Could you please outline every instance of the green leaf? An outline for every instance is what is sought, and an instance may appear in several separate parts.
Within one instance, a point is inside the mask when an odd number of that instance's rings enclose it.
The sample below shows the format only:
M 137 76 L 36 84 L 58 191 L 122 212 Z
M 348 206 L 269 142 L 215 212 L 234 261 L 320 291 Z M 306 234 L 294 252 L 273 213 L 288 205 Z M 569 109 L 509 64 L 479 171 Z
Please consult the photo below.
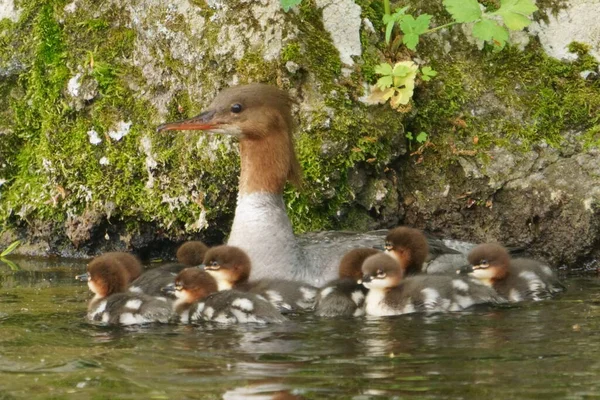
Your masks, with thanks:
M 4 263 L 13 271 L 20 271 L 21 269 L 17 264 L 10 260 L 0 257 L 0 261 Z
M 300 4 L 302 0 L 280 0 L 282 7 L 286 13 L 287 12 L 291 9 L 291 8 Z
M 538 10 L 538 9 L 532 0 L 501 0 L 501 7 L 496 11 L 490 14 L 500 15 L 508 28 L 512 30 L 521 30 L 531 23 L 530 17 L 532 13 Z
M 407 132 L 405 135 L 406 138 L 410 140 L 413 140 L 414 138 L 411 132 Z
M 1 254 L 0 252 L 0 258 L 8 255 L 11 253 L 20 245 L 21 241 L 19 240 L 18 240 L 9 245 Z
M 384 90 L 387 88 L 391 87 L 393 83 L 393 78 L 389 74 L 378 79 L 377 83 L 376 81 L 376 85 L 380 90 Z
M 391 75 L 392 73 L 392 66 L 388 63 L 381 63 L 375 67 L 375 73 L 381 75 Z
M 418 43 L 419 36 L 428 30 L 430 22 L 432 16 L 428 14 L 422 14 L 416 19 L 411 15 L 407 15 L 401 20 L 399 24 L 401 29 L 404 33 L 403 42 L 408 48 L 414 51 Z
M 391 39 L 391 34 L 392 34 L 395 23 L 395 22 L 393 19 L 388 22 L 387 21 L 386 27 L 385 38 L 386 44 L 389 44 Z
M 485 19 L 475 23 L 473 26 L 473 36 L 482 40 L 490 42 L 499 48 L 503 48 L 508 40 L 509 35 L 507 30 L 500 26 L 495 22 L 489 19 Z
M 473 22 L 481 18 L 482 14 L 481 8 L 479 3 L 475 0 L 444 0 L 443 3 L 447 11 L 452 15 L 453 19 L 457 22 L 463 23 L 468 22 Z
M 418 143 L 423 143 L 428 139 L 428 135 L 427 133 L 422 131 L 422 132 L 419 133 L 415 139 Z
M 409 67 L 400 63 L 396 63 L 392 71 L 391 75 L 395 77 L 405 77 L 409 75 L 412 71 L 413 70 Z
M 425 76 L 432 77 L 437 76 L 438 73 L 430 67 L 428 66 L 426 66 L 421 69 L 421 73 Z

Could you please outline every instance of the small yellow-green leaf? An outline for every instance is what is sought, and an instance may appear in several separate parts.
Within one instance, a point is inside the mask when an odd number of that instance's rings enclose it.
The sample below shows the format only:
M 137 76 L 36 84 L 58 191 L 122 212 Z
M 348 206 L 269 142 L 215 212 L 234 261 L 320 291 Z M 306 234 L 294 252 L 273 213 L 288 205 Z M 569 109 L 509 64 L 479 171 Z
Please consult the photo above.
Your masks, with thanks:
M 391 75 L 393 70 L 391 65 L 388 63 L 382 63 L 376 66 L 375 67 L 375 73 L 379 74 L 380 75 Z
M 473 26 L 472 32 L 475 37 L 491 43 L 500 48 L 504 47 L 509 38 L 508 31 L 493 21 L 488 19 L 483 19 L 483 20 L 476 22 Z
M 501 16 L 506 26 L 512 30 L 521 30 L 531 23 L 530 17 L 532 13 L 538 10 L 538 8 L 532 0 L 501 0 L 501 7 L 492 14 Z
M 379 104 L 384 103 L 391 98 L 394 93 L 395 93 L 395 89 L 393 88 L 382 90 L 375 86 L 371 86 L 371 92 L 367 98 L 367 104 Z
M 287 12 L 291 9 L 291 8 L 300 4 L 302 0 L 280 0 L 282 7 L 286 13 Z
M 423 143 L 428 139 L 428 135 L 427 133 L 422 131 L 422 132 L 419 133 L 415 139 L 418 143 Z
M 4 257 L 8 255 L 14 251 L 21 243 L 21 242 L 22 241 L 18 240 L 9 245 L 1 254 L 0 252 L 0 257 Z
M 382 90 L 384 90 L 387 88 L 391 87 L 393 83 L 393 79 L 392 76 L 387 75 L 387 76 L 380 77 L 376 83 L 376 86 Z
M 397 77 L 404 77 L 408 75 L 412 72 L 411 68 L 405 64 L 397 63 L 394 67 L 392 71 L 392 76 Z

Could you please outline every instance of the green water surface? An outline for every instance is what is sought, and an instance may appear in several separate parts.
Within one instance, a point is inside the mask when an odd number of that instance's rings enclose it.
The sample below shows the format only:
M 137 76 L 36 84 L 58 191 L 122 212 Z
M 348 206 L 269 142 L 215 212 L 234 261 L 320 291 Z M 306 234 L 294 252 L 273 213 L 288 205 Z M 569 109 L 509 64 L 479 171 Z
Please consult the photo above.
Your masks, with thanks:
M 34 262 L 17 262 L 19 269 L 0 262 L 0 399 L 25 398 L 84 399 L 234 399 L 304 398 L 311 399 L 579 399 L 600 398 L 600 281 L 595 277 L 567 279 L 568 292 L 555 300 L 465 313 L 427 316 L 419 315 L 384 318 L 319 319 L 309 315 L 296 317 L 284 324 L 265 326 L 242 325 L 236 326 L 203 325 L 199 326 L 158 325 L 124 328 L 95 326 L 85 321 L 86 302 L 91 298 L 86 286 L 73 280 L 73 276 L 86 270 L 84 263 L 55 260 L 38 260 Z

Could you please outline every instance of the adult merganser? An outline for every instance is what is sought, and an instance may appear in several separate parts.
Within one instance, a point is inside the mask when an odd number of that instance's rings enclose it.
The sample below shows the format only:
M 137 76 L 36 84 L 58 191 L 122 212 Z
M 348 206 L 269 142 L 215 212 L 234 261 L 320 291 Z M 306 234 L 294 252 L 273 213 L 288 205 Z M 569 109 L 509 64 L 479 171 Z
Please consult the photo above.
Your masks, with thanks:
M 291 111 L 293 101 L 287 93 L 273 86 L 255 83 L 226 89 L 218 94 L 204 112 L 189 119 L 164 124 L 158 127 L 157 131 L 186 130 L 201 130 L 210 133 L 230 135 L 239 139 L 241 168 L 237 203 L 234 220 L 227 244 L 241 248 L 248 253 L 254 267 L 252 279 L 270 278 L 300 280 L 318 287 L 337 277 L 337 267 L 340 259 L 348 251 L 357 247 L 366 247 L 379 244 L 385 231 L 362 236 L 357 246 L 356 234 L 348 235 L 336 232 L 334 239 L 322 232 L 319 237 L 325 238 L 316 245 L 309 242 L 302 249 L 294 235 L 283 198 L 283 189 L 288 180 L 297 186 L 301 180 L 301 169 L 296 156 L 292 134 L 294 126 Z M 322 241 L 329 241 L 329 245 L 323 245 Z
M 559 281 L 554 272 L 550 267 L 532 259 L 520 258 L 511 259 L 509 253 L 502 245 L 494 243 L 487 243 L 476 246 L 468 255 L 468 259 L 471 266 L 463 268 L 463 272 L 475 277 L 494 289 L 501 296 L 511 302 L 517 302 L 527 300 L 537 301 L 547 299 L 565 290 L 565 286 Z
M 386 316 L 420 312 L 442 312 L 461 311 L 478 304 L 499 304 L 506 301 L 489 287 L 473 279 L 458 278 L 447 275 L 415 275 L 404 279 L 404 270 L 397 260 L 387 254 L 376 254 L 366 259 L 362 267 L 364 275 L 362 281 L 369 290 L 365 302 L 365 310 L 367 315 L 376 316 Z
M 174 294 L 177 299 L 174 305 L 174 309 L 182 323 L 189 323 L 201 321 L 212 321 L 222 323 L 273 323 L 282 322 L 286 320 L 276 308 L 263 298 L 254 294 L 241 292 L 236 290 L 227 290 L 219 291 L 215 279 L 205 271 L 193 267 L 185 269 L 178 274 L 174 282 L 164 288 L 165 292 Z
M 252 266 L 249 256 L 241 249 L 235 246 L 224 245 L 210 248 L 206 254 L 204 262 L 204 269 L 216 279 L 220 291 L 234 289 L 260 295 L 265 298 L 281 312 L 298 312 L 310 310 L 314 308 L 317 290 L 315 287 L 300 282 L 280 279 L 264 279 L 248 281 L 251 274 Z
M 319 290 L 316 301 L 315 310 L 315 315 L 323 317 L 338 317 L 357 316 L 364 315 L 364 304 L 365 296 L 368 291 L 365 286 L 359 283 L 363 275 L 361 268 L 365 259 L 375 254 L 380 253 L 380 251 L 372 248 L 359 248 L 350 251 L 341 259 L 339 267 L 339 279 L 329 282 Z
M 116 262 L 108 262 L 101 256 L 87 265 L 87 280 L 89 289 L 95 294 L 94 298 L 89 302 L 87 318 L 92 321 L 100 321 L 104 323 L 125 325 L 140 324 L 152 322 L 168 322 L 173 314 L 170 303 L 166 300 L 162 301 L 152 297 L 141 294 L 126 292 L 129 278 L 128 271 Z

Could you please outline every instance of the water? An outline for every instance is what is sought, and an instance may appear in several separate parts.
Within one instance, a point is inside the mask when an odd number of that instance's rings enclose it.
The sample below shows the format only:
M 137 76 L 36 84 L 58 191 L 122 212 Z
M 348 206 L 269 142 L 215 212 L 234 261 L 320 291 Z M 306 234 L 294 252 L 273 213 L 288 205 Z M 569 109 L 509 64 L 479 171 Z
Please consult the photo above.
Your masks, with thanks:
M 91 325 L 85 321 L 86 303 L 90 296 L 86 286 L 73 280 L 73 276 L 84 271 L 84 263 L 38 260 L 18 263 L 19 272 L 0 262 L 0 399 L 24 398 L 85 399 L 267 399 L 271 398 L 344 399 L 460 399 L 505 398 L 584 399 L 600 396 L 600 281 L 593 277 L 567 278 L 568 292 L 556 300 L 468 313 L 427 316 L 418 315 L 376 319 L 319 319 L 303 315 L 281 325 L 224 327 L 216 325 L 193 326 L 161 325 L 129 328 L 114 328 Z

